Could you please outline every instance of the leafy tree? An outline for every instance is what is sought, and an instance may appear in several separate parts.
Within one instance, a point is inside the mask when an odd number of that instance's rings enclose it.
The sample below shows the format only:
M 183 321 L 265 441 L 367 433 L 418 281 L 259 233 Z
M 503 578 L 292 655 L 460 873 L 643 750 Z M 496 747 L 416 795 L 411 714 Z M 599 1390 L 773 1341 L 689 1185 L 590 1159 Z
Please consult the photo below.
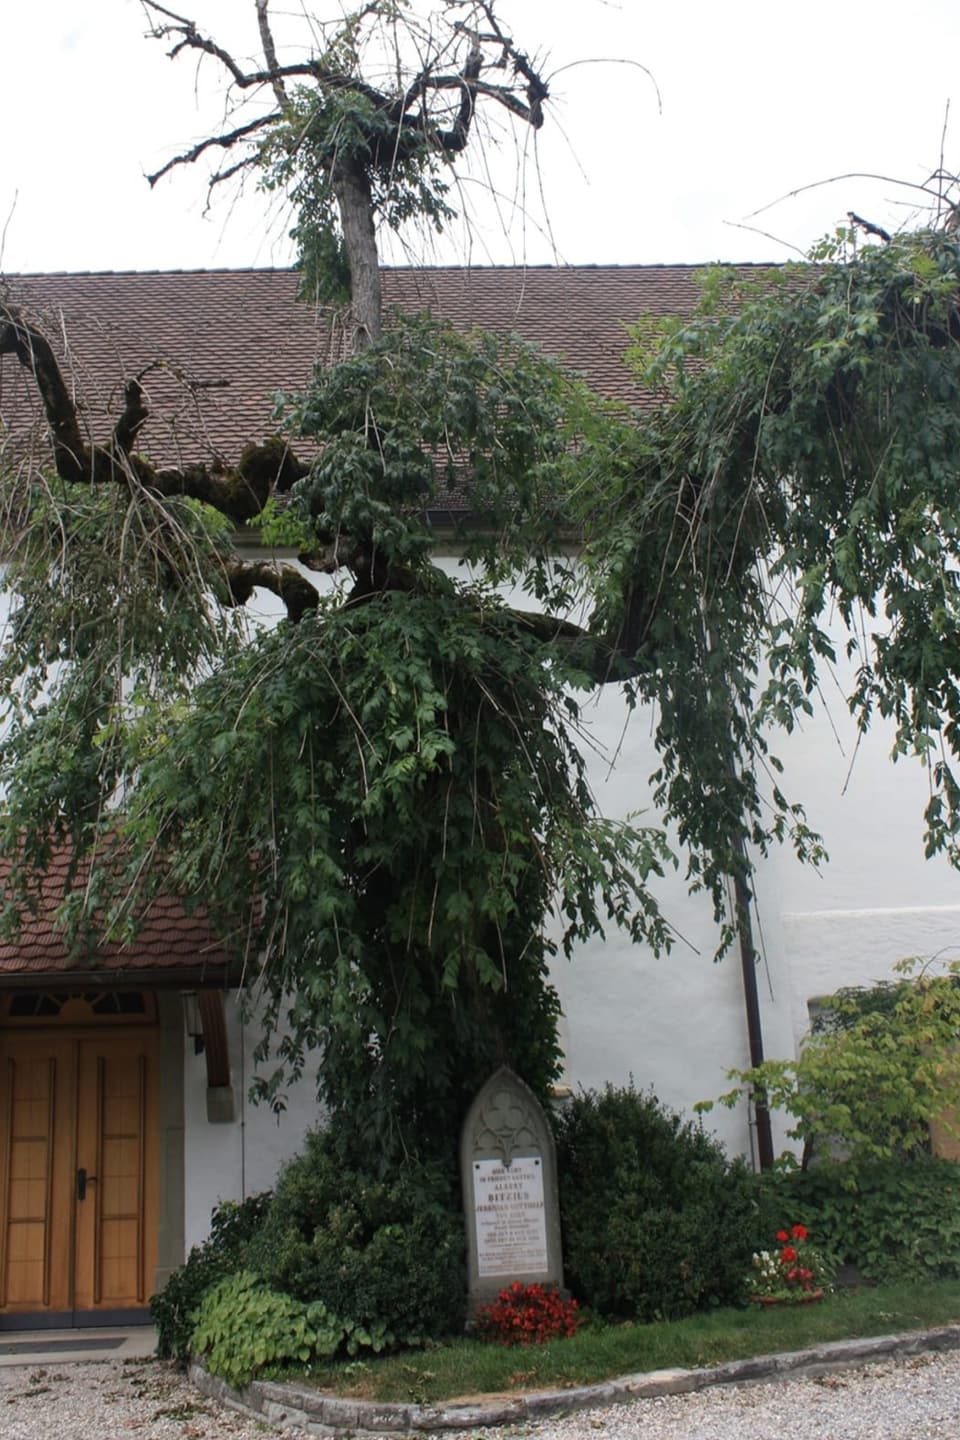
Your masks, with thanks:
M 0 353 L 12 353 L 38 383 L 53 442 L 53 472 L 9 475 L 4 506 L 16 637 L 1 666 L 8 725 L 3 747 L 5 849 L 17 867 L 6 899 L 9 924 L 36 898 L 36 878 L 55 843 L 95 856 L 89 884 L 65 904 L 63 918 L 78 948 L 99 931 L 133 937 L 144 901 L 160 886 L 202 903 L 257 980 L 265 1060 L 273 1040 L 278 1067 L 261 1084 L 275 1102 L 315 1049 L 322 1098 L 349 1121 L 334 1133 L 387 1164 L 400 1153 L 439 1147 L 450 1155 L 465 1104 L 493 1066 L 507 1060 L 542 1094 L 558 1073 L 557 998 L 547 976 L 549 915 L 562 913 L 564 949 L 611 920 L 660 945 L 667 936 L 643 882 L 666 858 L 661 837 L 597 816 L 575 740 L 578 710 L 569 685 L 618 668 L 612 647 L 560 617 L 573 572 L 546 559 L 565 522 L 559 502 L 580 483 L 589 433 L 605 428 L 600 408 L 581 386 L 520 340 L 458 334 L 423 317 L 383 329 L 375 228 L 418 216 L 444 224 L 449 170 L 488 103 L 537 128 L 548 89 L 487 4 L 444 3 L 425 30 L 403 2 L 376 0 L 322 31 L 322 50 L 299 64 L 279 65 L 264 0 L 258 2 L 265 67 L 248 73 L 190 21 L 152 3 L 157 35 L 224 65 L 238 93 L 272 91 L 276 105 L 171 161 L 189 163 L 215 147 L 293 197 L 306 291 L 342 307 L 345 359 L 290 401 L 291 427 L 317 444 L 309 465 L 280 442 L 246 449 L 234 469 L 154 467 L 134 450 L 148 413 L 141 379 L 131 379 L 113 436 L 89 443 L 50 344 L 11 303 L 0 312 Z M 450 580 L 433 562 L 425 508 L 466 476 L 484 524 L 471 548 L 480 579 Z M 307 569 L 250 562 L 233 547 L 233 527 L 249 520 L 299 549 Z M 245 636 L 233 613 L 260 584 L 282 597 L 288 618 L 274 630 Z M 554 613 L 525 615 L 499 601 L 492 582 L 518 570 Z M 362 67 L 392 56 L 388 89 L 374 88 Z
M 444 1138 L 486 1067 L 506 1058 L 542 1090 L 558 1061 L 545 925 L 554 904 L 566 922 L 565 946 L 612 919 L 657 945 L 667 936 L 645 883 L 666 856 L 657 834 L 606 824 L 595 814 L 576 747 L 574 687 L 623 681 L 635 702 L 655 702 L 660 763 L 651 787 L 686 848 L 691 883 L 712 895 L 725 946 L 745 928 L 756 856 L 786 837 L 804 859 L 822 855 L 801 807 L 782 790 L 770 732 L 799 723 L 835 653 L 825 617 L 839 616 L 858 668 L 850 703 L 865 728 L 878 713 L 894 721 L 897 754 L 916 753 L 930 770 L 927 847 L 956 857 L 958 693 L 958 244 L 950 229 L 907 236 L 848 255 L 841 247 L 738 292 L 713 276 L 693 321 L 637 337 L 635 362 L 660 403 L 641 423 L 607 411 L 577 383 L 518 341 L 459 335 L 424 319 L 383 327 L 376 227 L 447 221 L 452 170 L 489 106 L 538 129 L 550 88 L 486 2 L 443 0 L 426 21 L 402 0 L 374 0 L 319 31 L 316 53 L 280 64 L 264 0 L 255 0 L 265 62 L 249 71 L 191 21 L 147 0 L 157 36 L 223 67 L 237 96 L 273 97 L 167 165 L 225 154 L 212 184 L 246 166 L 293 197 L 306 294 L 339 306 L 345 359 L 290 402 L 291 424 L 319 447 L 308 464 L 281 442 L 247 447 L 234 468 L 155 468 L 134 450 L 147 413 L 142 382 L 132 378 L 112 437 L 88 442 L 49 343 L 12 303 L 0 308 L 0 343 L 37 381 L 53 443 L 53 472 L 9 475 L 3 505 L 15 638 L 0 671 L 9 720 L 2 752 L 5 851 L 19 863 L 6 900 L 13 924 L 54 841 L 96 854 L 91 883 L 66 918 L 79 945 L 95 916 L 113 933 L 133 932 L 141 900 L 163 884 L 204 902 L 261 978 L 269 1027 L 286 1014 L 280 1058 L 294 1074 L 319 1045 L 321 1090 L 386 1157 L 419 1143 L 424 1113 Z M 453 582 L 434 565 L 424 511 L 459 480 L 469 481 L 477 526 L 464 539 L 480 579 Z M 246 561 L 232 546 L 232 526 L 252 520 L 299 549 L 308 569 Z M 275 632 L 245 639 L 232 614 L 260 584 L 281 596 L 289 619 Z M 539 600 L 540 614 L 511 610 L 491 587 L 510 575 Z M 574 534 L 583 540 L 579 565 L 553 559 Z M 583 628 L 566 618 L 575 597 L 591 611 Z

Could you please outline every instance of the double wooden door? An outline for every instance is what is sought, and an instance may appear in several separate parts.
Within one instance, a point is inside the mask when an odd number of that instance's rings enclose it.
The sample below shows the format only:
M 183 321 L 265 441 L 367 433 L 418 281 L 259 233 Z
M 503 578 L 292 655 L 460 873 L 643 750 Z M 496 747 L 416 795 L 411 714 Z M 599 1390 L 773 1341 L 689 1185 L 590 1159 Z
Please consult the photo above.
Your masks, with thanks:
M 62 1317 L 65 1324 L 97 1321 L 97 1312 L 141 1310 L 148 1302 L 156 1264 L 157 1230 L 157 1043 L 154 1029 L 97 1031 L 9 1030 L 0 1033 L 3 1092 L 0 1096 L 0 1317 L 15 1315 Z

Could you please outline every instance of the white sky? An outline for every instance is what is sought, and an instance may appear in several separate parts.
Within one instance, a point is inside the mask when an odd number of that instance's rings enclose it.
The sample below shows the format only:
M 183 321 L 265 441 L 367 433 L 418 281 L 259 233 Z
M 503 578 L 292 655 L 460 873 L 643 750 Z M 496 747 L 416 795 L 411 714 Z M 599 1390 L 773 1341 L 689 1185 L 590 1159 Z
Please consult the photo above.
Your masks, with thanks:
M 802 250 L 853 210 L 891 227 L 909 223 L 922 196 L 884 181 L 842 181 L 786 201 L 748 222 L 750 214 L 796 188 L 850 171 L 869 171 L 921 184 L 939 164 L 946 106 L 954 101 L 944 154 L 946 169 L 960 169 L 959 5 L 956 0 L 805 0 L 804 5 L 761 0 L 500 0 L 500 13 L 523 49 L 546 59 L 546 74 L 587 56 L 639 62 L 653 73 L 662 97 L 662 113 L 649 78 L 629 64 L 579 65 L 556 75 L 546 122 L 525 175 L 526 215 L 511 204 L 512 141 L 486 153 L 505 195 L 498 214 L 476 182 L 466 187 L 475 208 L 474 242 L 469 252 L 461 232 L 432 245 L 415 235 L 402 259 L 484 263 L 687 262 L 784 259 L 791 252 L 776 240 L 734 227 L 745 221 Z M 7 271 L 179 268 L 289 264 L 288 222 L 262 194 L 218 203 L 206 217 L 204 170 L 195 166 L 149 189 L 142 175 L 205 134 L 222 119 L 226 85 L 217 62 L 186 55 L 171 64 L 162 45 L 142 38 L 147 26 L 138 0 L 0 0 L 0 48 L 5 76 L 0 91 L 0 268 Z M 253 0 L 169 0 L 240 58 L 258 52 Z M 304 33 L 301 0 L 273 0 L 274 26 L 281 46 Z M 313 11 L 328 18 L 340 0 L 312 0 Z M 553 239 L 543 234 L 542 181 Z

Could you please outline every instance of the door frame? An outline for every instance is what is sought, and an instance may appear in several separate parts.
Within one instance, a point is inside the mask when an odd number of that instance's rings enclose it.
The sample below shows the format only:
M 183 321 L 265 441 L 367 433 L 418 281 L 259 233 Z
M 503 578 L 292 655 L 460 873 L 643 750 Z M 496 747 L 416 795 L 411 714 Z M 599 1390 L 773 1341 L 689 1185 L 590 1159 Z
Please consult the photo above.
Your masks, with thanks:
M 148 1023 L 156 1034 L 155 1086 L 157 1095 L 155 1134 L 156 1201 L 154 1212 L 155 1271 L 146 1275 L 147 1294 L 161 1290 L 172 1272 L 184 1261 L 184 1033 L 180 994 L 172 990 L 150 990 L 148 986 L 93 986 L 86 975 L 80 983 L 84 992 L 135 989 L 149 996 L 150 1019 L 125 1025 L 121 1015 L 103 1024 L 61 1025 L 43 1024 L 42 1017 L 27 1019 L 9 1016 L 11 987 L 0 990 L 0 1050 L 6 1033 L 45 1032 L 80 1040 L 109 1029 L 128 1034 Z M 129 1309 L 7 1311 L 0 1315 L 0 1330 L 60 1328 L 89 1328 L 146 1323 L 152 1320 L 148 1306 Z M 56 987 L 31 986 L 25 975 L 16 993 L 37 992 L 44 988 L 62 996 L 67 991 L 62 978 Z M 5 1167 L 5 1157 L 0 1157 L 0 1171 Z

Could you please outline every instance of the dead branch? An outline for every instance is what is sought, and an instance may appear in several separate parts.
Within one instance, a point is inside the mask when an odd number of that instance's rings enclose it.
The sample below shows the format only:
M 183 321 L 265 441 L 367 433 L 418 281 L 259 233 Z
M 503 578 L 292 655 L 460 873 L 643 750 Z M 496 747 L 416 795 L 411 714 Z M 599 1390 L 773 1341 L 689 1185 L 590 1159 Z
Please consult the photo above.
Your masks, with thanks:
M 149 412 L 145 402 L 144 393 L 140 379 L 135 377 L 128 381 L 124 393 L 125 400 L 124 409 L 114 429 L 113 444 L 117 451 L 125 456 L 129 456 L 138 433 L 147 420 Z
M 206 138 L 190 149 L 174 157 L 163 165 L 160 170 L 145 177 L 152 188 L 162 178 L 179 165 L 194 163 L 208 150 L 217 147 L 228 150 L 235 144 L 280 119 L 280 111 L 274 111 L 221 134 Z M 235 173 L 245 162 L 240 165 L 232 167 L 230 173 Z M 227 178 L 224 173 L 217 178 Z
M 534 69 L 528 57 L 516 48 L 512 39 L 505 36 L 493 13 L 494 7 L 490 0 L 480 0 L 480 7 L 486 18 L 496 41 L 502 48 L 502 64 L 511 63 L 515 73 L 522 75 L 527 82 L 528 111 L 525 117 L 534 128 L 540 128 L 543 123 L 542 103 L 549 97 L 548 87 L 540 75 Z
M 151 34 L 153 38 L 162 39 L 180 36 L 170 53 L 170 59 L 174 58 L 185 48 L 197 49 L 218 59 L 230 72 L 237 84 L 244 87 L 253 82 L 247 77 L 230 54 L 208 37 L 201 35 L 193 21 L 170 10 L 153 0 L 142 0 L 145 9 L 166 17 L 173 24 L 154 24 Z
M 426 68 L 394 99 L 355 75 L 333 69 L 314 59 L 290 65 L 280 65 L 267 14 L 268 0 L 255 0 L 266 68 L 245 72 L 229 52 L 198 30 L 195 22 L 164 7 L 155 0 L 142 0 L 144 7 L 171 22 L 154 25 L 150 35 L 160 39 L 177 37 L 169 58 L 174 58 L 186 48 L 213 56 L 223 64 L 237 87 L 244 90 L 270 85 L 281 109 L 205 140 L 169 160 L 161 169 L 146 178 L 153 185 L 178 165 L 193 163 L 212 147 L 229 148 L 281 119 L 287 100 L 285 80 L 298 77 L 311 78 L 323 89 L 353 93 L 368 100 L 376 110 L 388 115 L 397 132 L 391 147 L 391 161 L 402 160 L 424 134 L 444 153 L 460 153 L 466 146 L 478 94 L 500 104 L 520 119 L 538 129 L 543 125 L 543 104 L 549 93 L 547 84 L 495 21 L 492 3 L 479 6 L 490 26 L 490 33 L 475 33 L 463 22 L 455 22 L 453 29 L 471 37 L 471 46 L 460 72 L 437 75 Z M 452 89 L 461 91 L 461 102 L 452 126 L 444 130 L 427 112 L 428 95 Z M 515 86 L 495 84 L 482 78 L 484 63 L 483 42 L 495 44 L 500 54 L 487 68 L 506 69 L 509 65 L 525 82 L 526 102 L 520 97 Z M 214 176 L 214 184 L 238 172 L 248 161 L 243 161 Z M 419 112 L 411 113 L 412 107 L 420 104 Z
M 860 227 L 866 234 L 875 235 L 886 243 L 890 243 L 891 237 L 889 233 L 880 226 L 866 220 L 852 211 L 848 211 L 848 218 L 852 227 Z
M 87 450 L 79 425 L 76 410 L 51 346 L 43 335 L 25 322 L 16 308 L 0 303 L 0 355 L 13 354 L 22 366 L 33 375 L 40 393 L 53 443 L 56 469 L 63 478 L 73 480 L 88 478 L 85 474 Z
M 336 90 L 351 90 L 370 100 L 377 108 L 386 109 L 389 103 L 387 97 L 361 79 L 330 68 L 313 59 L 293 64 L 270 66 L 268 59 L 268 68 L 245 72 L 226 50 L 198 31 L 195 22 L 166 9 L 154 0 L 140 0 L 144 7 L 169 17 L 176 24 L 155 26 L 150 33 L 152 38 L 163 39 L 176 35 L 180 37 L 168 55 L 172 60 L 185 49 L 195 49 L 217 58 L 227 69 L 238 88 L 245 90 L 274 84 L 295 77 L 311 78 L 324 87 Z
M 271 84 L 278 104 L 282 109 L 287 101 L 286 88 L 280 75 L 276 49 L 268 17 L 268 8 L 269 0 L 256 0 L 256 9 L 261 42 L 268 67 L 275 77 Z

